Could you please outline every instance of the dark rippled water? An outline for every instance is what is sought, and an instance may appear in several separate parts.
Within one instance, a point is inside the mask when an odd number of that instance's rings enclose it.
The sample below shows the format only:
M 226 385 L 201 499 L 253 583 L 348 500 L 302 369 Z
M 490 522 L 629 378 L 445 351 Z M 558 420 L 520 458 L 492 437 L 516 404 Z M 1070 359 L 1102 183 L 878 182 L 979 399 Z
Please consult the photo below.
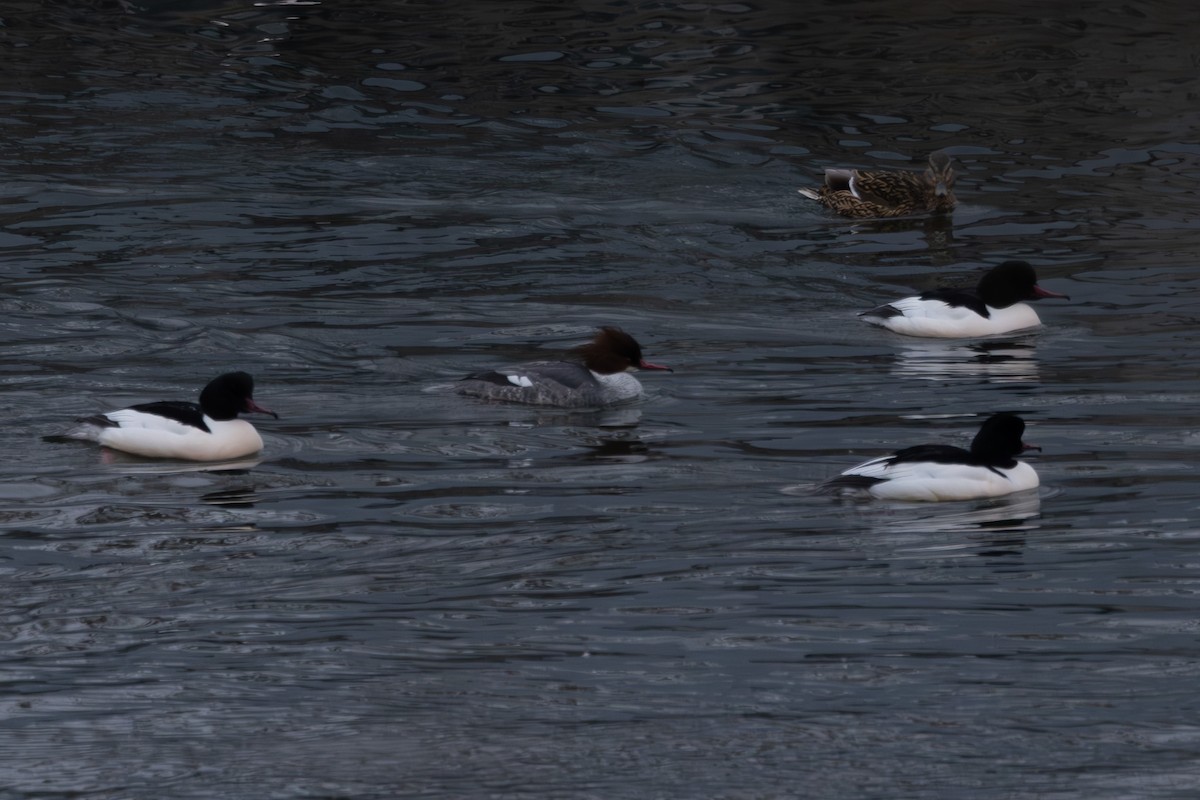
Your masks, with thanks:
M 1186 4 L 1075 4 L 750 3 L 80 2 L 57 6 L 13 0 L 2 9 L 0 339 L 5 461 L 0 489 L 0 784 L 9 798 L 757 797 L 1191 798 L 1199 781 L 1196 444 L 1200 442 L 1195 255 L 1198 248 L 1195 24 Z M 117 457 L 50 438 L 77 416 L 148 399 L 192 396 L 212 375 L 236 367 L 257 375 L 257 398 L 283 417 L 262 422 L 263 456 L 218 472 Z M 804 490 L 864 458 L 920 441 L 966 443 L 984 414 L 1017 410 L 1042 448 L 1038 497 L 932 505 L 840 501 Z M 645 375 L 648 397 L 631 407 L 582 414 L 479 404 L 446 391 L 468 369 L 549 355 L 582 341 L 596 324 L 621 324 L 676 373 Z M 1040 304 L 1044 328 L 997 342 L 924 342 L 866 328 L 854 312 L 941 282 L 973 284 L 981 267 L 1017 256 L 1034 262 L 1045 285 L 1074 299 Z M 960 205 L 950 224 L 835 219 L 795 193 L 829 166 L 916 166 L 941 147 L 956 159 Z

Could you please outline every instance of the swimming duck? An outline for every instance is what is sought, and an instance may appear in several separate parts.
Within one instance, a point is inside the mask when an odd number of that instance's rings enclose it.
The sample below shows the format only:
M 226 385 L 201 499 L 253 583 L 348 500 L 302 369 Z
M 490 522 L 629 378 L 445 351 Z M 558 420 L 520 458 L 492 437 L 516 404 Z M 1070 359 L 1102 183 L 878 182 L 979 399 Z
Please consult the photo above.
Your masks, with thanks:
M 617 327 L 603 326 L 589 343 L 578 347 L 572 351 L 583 362 L 561 361 L 532 362 L 513 367 L 481 372 L 467 376 L 458 384 L 457 393 L 488 399 L 536 405 L 570 408 L 603 406 L 634 399 L 642 393 L 642 385 L 629 371 L 637 369 L 673 371 L 668 367 L 654 364 L 644 360 L 640 345 L 632 336 Z
M 998 413 L 988 418 L 982 425 L 969 450 L 941 444 L 918 445 L 859 464 L 820 486 L 818 491 L 828 494 L 862 490 L 877 498 L 918 501 L 950 501 L 996 497 L 1037 487 L 1039 479 L 1033 467 L 1014 458 L 1025 450 L 1041 448 L 1022 442 L 1026 423 L 1019 417 L 1010 413 Z
M 253 378 L 247 373 L 239 371 L 222 374 L 209 382 L 201 392 L 198 404 L 187 401 L 162 401 L 146 403 L 77 420 L 77 426 L 66 433 L 68 437 L 98 442 L 107 447 L 140 456 L 198 461 L 220 461 L 242 457 L 261 451 L 263 444 L 260 435 L 250 423 L 237 418 L 239 413 L 263 413 L 279 418 L 274 412 L 260 406 L 253 400 Z
M 939 288 L 883 305 L 859 314 L 867 322 L 909 336 L 952 338 L 975 337 L 1000 334 L 1032 327 L 1041 323 L 1035 310 L 1024 302 L 1047 298 L 1070 299 L 1067 295 L 1045 289 L 1038 285 L 1034 268 L 1025 261 L 1006 261 L 985 273 L 974 290 L 955 288 Z
M 806 188 L 798 189 L 799 193 L 828 207 L 843 216 L 857 218 L 880 218 L 904 216 L 929 212 L 936 213 L 951 213 L 957 202 L 953 192 L 954 176 L 948 155 L 939 151 L 930 156 L 928 169 L 923 173 L 910 171 L 882 170 L 826 169 L 824 184 L 816 189 Z

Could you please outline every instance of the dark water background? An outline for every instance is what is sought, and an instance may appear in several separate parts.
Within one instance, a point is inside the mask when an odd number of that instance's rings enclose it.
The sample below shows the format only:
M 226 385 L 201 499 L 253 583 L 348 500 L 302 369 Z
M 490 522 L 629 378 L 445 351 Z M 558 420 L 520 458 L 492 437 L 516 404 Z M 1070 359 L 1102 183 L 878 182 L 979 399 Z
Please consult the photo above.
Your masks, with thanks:
M 1196 252 L 1200 251 L 1197 17 L 1191 3 L 633 2 L 6 2 L 1 12 L 0 367 L 4 462 L 0 491 L 0 792 L 11 798 L 1195 798 L 1200 784 L 1197 447 L 1200 427 Z M 102 457 L 97 448 L 43 441 L 80 415 L 161 397 L 191 398 L 211 376 L 236 367 L 256 374 L 258 400 L 276 410 L 261 459 L 232 472 Z M 1042 448 L 1040 497 L 930 506 L 830 500 L 802 490 L 863 458 L 920 441 L 967 442 L 984 414 L 1017 410 Z M 676 373 L 645 375 L 648 398 L 629 408 L 583 414 L 486 405 L 446 392 L 469 369 L 549 355 L 586 339 L 595 324 L 621 324 Z M 974 283 L 980 268 L 1015 256 L 1035 263 L 1045 285 L 1074 297 L 1040 304 L 1044 329 L 995 342 L 921 342 L 866 328 L 854 312 L 937 283 Z M 795 193 L 828 166 L 916 166 L 941 147 L 956 159 L 960 205 L 951 223 L 835 219 Z

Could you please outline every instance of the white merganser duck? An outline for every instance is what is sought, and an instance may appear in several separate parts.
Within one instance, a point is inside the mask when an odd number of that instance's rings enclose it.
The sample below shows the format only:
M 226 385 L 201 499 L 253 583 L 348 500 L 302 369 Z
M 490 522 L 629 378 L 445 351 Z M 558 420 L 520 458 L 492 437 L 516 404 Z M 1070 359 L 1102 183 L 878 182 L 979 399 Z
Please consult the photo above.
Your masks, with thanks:
M 239 413 L 264 413 L 279 419 L 277 414 L 256 404 L 253 399 L 253 377 L 241 371 L 224 374 L 212 380 L 201 392 L 199 404 L 185 401 L 163 401 L 147 403 L 78 420 L 79 425 L 66 433 L 69 437 L 93 441 L 110 448 L 141 456 L 199 461 L 219 461 L 238 458 L 258 452 L 264 447 L 261 437 L 251 424 L 238 418 Z
M 893 454 L 868 461 L 845 471 L 819 487 L 819 492 L 833 494 L 845 490 L 864 490 L 875 498 L 920 501 L 941 501 L 966 500 L 1001 496 L 1039 486 L 1039 477 L 1029 464 L 1016 460 L 1015 456 L 1025 450 L 1041 448 L 1022 442 L 1025 424 L 1021 417 L 1008 413 L 999 413 L 985 420 L 968 451 L 958 447 L 934 444 L 909 447 Z
M 565 361 L 535 362 L 469 375 L 459 383 L 457 390 L 460 394 L 502 401 L 569 408 L 604 406 L 631 400 L 641 395 L 643 386 L 629 371 L 637 369 L 674 371 L 667 367 L 648 362 L 643 358 L 641 347 L 633 337 L 616 327 L 603 326 L 592 341 L 573 350 L 582 360 L 582 364 Z
M 1034 310 L 1023 302 L 1048 297 L 1070 299 L 1067 295 L 1050 291 L 1038 286 L 1034 268 L 1024 261 L 1007 261 L 991 269 L 981 278 L 976 289 L 939 288 L 886 304 L 860 314 L 869 323 L 887 328 L 897 333 L 912 336 L 951 338 L 974 337 L 1000 334 L 1040 325 L 1040 319 Z

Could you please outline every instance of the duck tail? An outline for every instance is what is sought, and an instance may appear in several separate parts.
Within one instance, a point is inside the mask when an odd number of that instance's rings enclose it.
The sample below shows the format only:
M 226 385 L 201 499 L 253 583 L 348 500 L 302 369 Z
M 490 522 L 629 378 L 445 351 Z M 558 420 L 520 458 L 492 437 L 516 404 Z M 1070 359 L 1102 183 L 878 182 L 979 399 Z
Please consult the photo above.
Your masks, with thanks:
M 62 434 L 64 438 L 92 441 L 99 441 L 100 434 L 107 428 L 115 427 L 113 422 L 100 414 L 90 417 L 76 419 L 74 425 Z

